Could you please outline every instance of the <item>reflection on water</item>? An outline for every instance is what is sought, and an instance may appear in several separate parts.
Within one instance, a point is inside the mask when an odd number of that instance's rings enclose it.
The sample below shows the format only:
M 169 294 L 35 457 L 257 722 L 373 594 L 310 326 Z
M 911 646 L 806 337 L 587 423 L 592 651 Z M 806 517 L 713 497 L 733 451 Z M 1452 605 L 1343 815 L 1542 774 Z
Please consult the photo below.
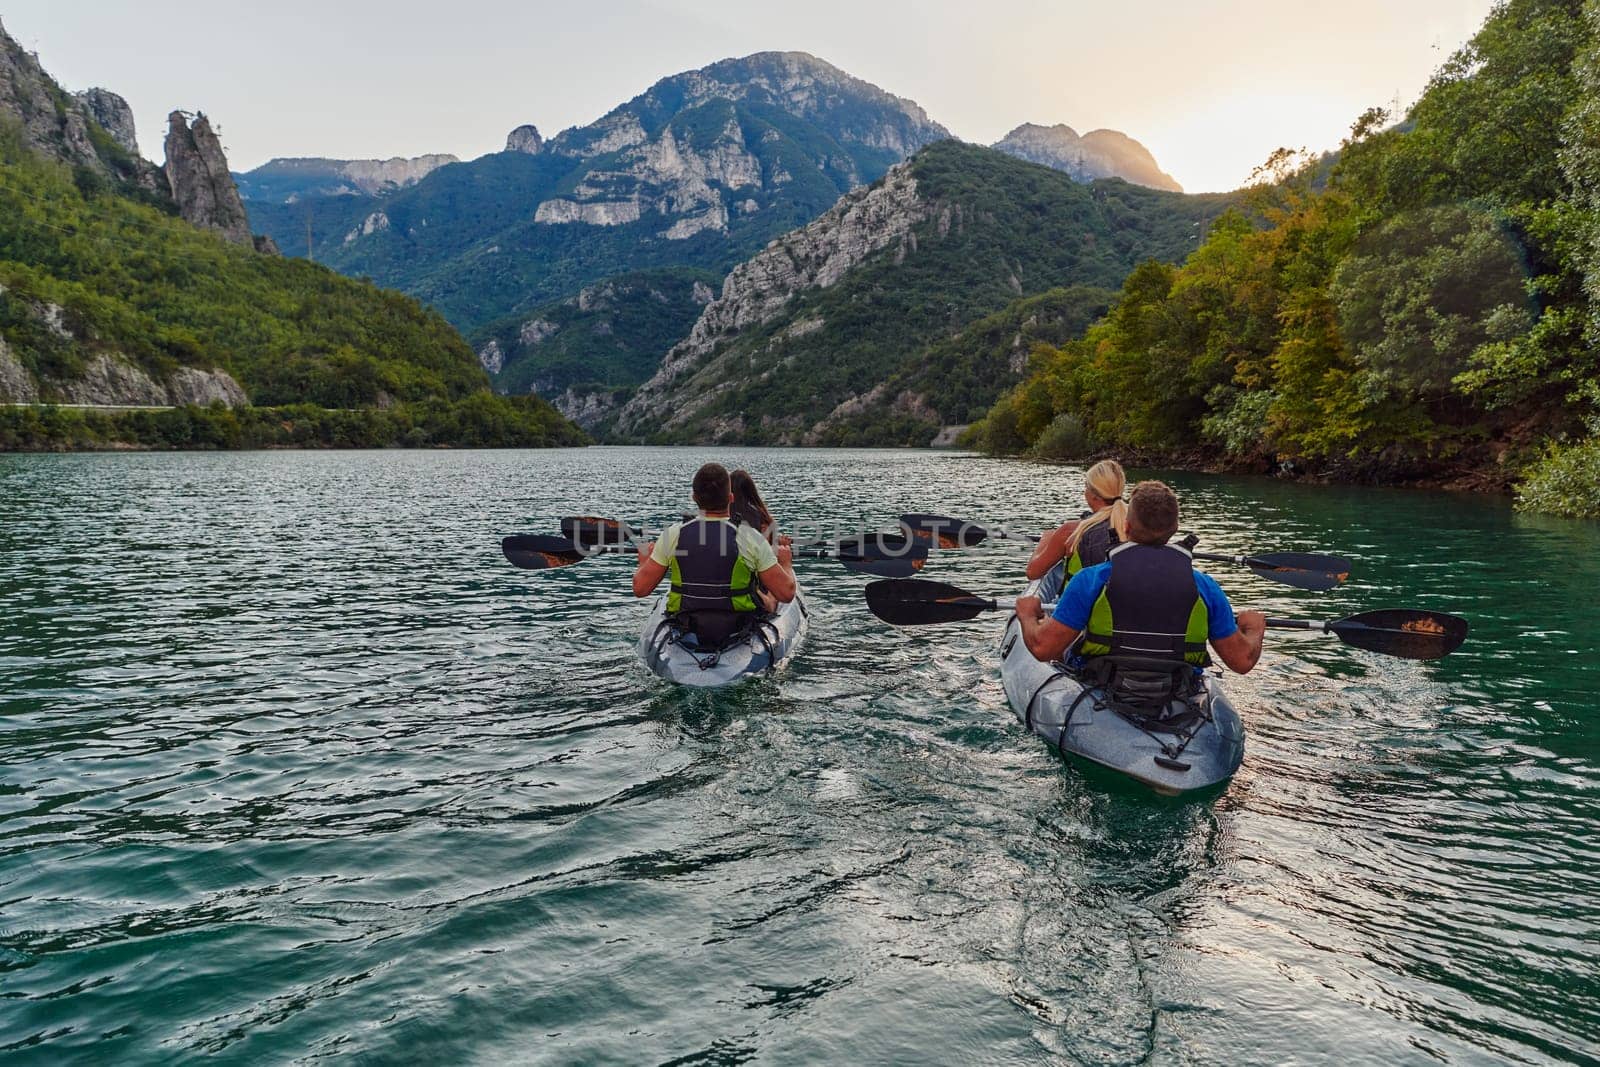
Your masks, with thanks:
M 683 508 L 699 451 L 596 448 L 571 452 L 0 457 L 0 995 L 0 1048 L 41 1058 L 166 1059 L 202 1052 L 275 1060 L 343 1053 L 401 1059 L 1095 1061 L 1592 1059 L 1600 1026 L 1600 975 L 1592 960 L 1600 887 L 1594 856 L 1600 729 L 1593 714 L 1600 535 L 1594 526 L 1513 516 L 1501 503 L 1454 496 L 1176 475 L 1187 522 L 1210 550 L 1336 550 L 1358 561 L 1347 588 L 1308 595 L 1232 570 L 1216 572 L 1237 603 L 1319 619 L 1384 605 L 1441 607 L 1472 619 L 1469 644 L 1440 663 L 1388 661 L 1313 635 L 1272 635 L 1261 669 L 1230 684 L 1250 731 L 1245 765 L 1230 789 L 1205 803 L 1175 803 L 1068 769 L 1013 723 L 997 677 L 998 617 L 934 630 L 887 630 L 861 608 L 861 579 L 820 561 L 801 573 L 814 614 L 806 645 L 785 675 L 718 696 L 675 691 L 647 675 L 630 652 L 645 610 L 629 596 L 624 558 L 534 575 L 504 565 L 496 539 L 586 512 L 667 518 Z M 1078 471 L 926 453 L 744 450 L 714 457 L 752 468 L 785 520 L 892 519 L 908 509 L 1035 529 L 1074 513 Z M 928 575 L 1003 596 L 1020 584 L 1021 551 L 995 543 L 934 557 Z

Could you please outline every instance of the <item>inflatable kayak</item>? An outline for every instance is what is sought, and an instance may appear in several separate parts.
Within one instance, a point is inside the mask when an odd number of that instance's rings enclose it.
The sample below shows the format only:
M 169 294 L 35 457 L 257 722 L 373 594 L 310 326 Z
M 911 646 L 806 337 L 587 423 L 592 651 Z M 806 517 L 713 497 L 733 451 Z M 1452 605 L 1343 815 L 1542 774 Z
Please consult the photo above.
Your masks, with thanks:
M 676 684 L 698 688 L 716 688 L 736 683 L 748 678 L 777 671 L 797 650 L 806 632 L 807 612 L 802 593 L 797 589 L 795 598 L 772 615 L 753 618 L 741 632 L 717 648 L 701 648 L 695 636 L 680 629 L 667 615 L 665 595 L 659 597 L 644 626 L 638 648 L 639 656 L 653 673 Z
M 1227 781 L 1242 763 L 1245 728 L 1216 676 L 1208 673 L 1187 687 L 1192 691 L 1165 701 L 1165 706 L 1153 711 L 1116 698 L 1108 688 L 1073 671 L 1062 662 L 1044 663 L 1034 658 L 1021 638 L 1020 624 L 1013 613 L 1000 644 L 1002 678 L 1009 702 L 1021 722 L 1067 757 L 1075 757 L 1128 776 L 1162 794 L 1172 795 L 1205 789 Z M 1048 604 L 1058 598 L 1063 580 L 1059 567 L 1044 579 L 1029 585 L 1023 595 L 1037 595 Z

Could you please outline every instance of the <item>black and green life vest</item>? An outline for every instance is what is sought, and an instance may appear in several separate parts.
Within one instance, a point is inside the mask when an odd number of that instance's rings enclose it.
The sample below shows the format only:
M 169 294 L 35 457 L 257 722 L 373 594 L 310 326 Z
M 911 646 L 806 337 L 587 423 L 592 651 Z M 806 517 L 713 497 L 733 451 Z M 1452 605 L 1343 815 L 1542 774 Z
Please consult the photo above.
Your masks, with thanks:
M 673 615 L 703 612 L 756 612 L 757 606 L 753 593 L 755 574 L 740 554 L 736 526 L 728 520 L 701 518 L 685 522 L 681 527 L 677 547 L 669 562 L 670 589 L 667 605 L 668 613 Z
M 1206 650 L 1210 614 L 1200 594 L 1189 552 L 1175 545 L 1156 546 L 1127 543 L 1110 550 L 1110 577 L 1092 608 L 1080 652 L 1085 657 L 1117 655 L 1183 660 L 1199 667 L 1211 662 Z
M 1096 524 L 1085 531 L 1074 550 L 1066 561 L 1066 576 L 1068 580 L 1082 570 L 1106 561 L 1111 551 L 1119 542 L 1112 523 L 1108 520 Z M 1094 513 L 1085 511 L 1080 517 L 1080 523 Z

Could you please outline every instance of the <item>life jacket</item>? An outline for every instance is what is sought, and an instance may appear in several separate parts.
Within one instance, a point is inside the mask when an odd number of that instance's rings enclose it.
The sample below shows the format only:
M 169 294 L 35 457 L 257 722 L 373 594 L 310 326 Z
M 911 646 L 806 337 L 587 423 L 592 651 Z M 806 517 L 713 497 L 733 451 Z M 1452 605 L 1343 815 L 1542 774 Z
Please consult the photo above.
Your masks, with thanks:
M 699 517 L 682 524 L 676 549 L 669 562 L 670 589 L 666 608 L 670 615 L 690 615 L 703 612 L 746 613 L 758 611 L 753 592 L 755 574 L 739 552 L 736 525 L 728 520 Z
M 1198 667 L 1211 663 L 1206 650 L 1210 614 L 1200 594 L 1190 553 L 1175 545 L 1156 546 L 1127 543 L 1110 550 L 1110 577 L 1092 607 L 1080 652 L 1085 657 L 1113 655 L 1182 660 Z
M 1111 522 L 1107 520 L 1096 524 L 1088 529 L 1079 540 L 1078 544 L 1066 561 L 1066 576 L 1068 580 L 1080 571 L 1106 561 L 1112 549 L 1120 543 Z M 1080 516 L 1080 523 L 1094 513 L 1086 511 Z

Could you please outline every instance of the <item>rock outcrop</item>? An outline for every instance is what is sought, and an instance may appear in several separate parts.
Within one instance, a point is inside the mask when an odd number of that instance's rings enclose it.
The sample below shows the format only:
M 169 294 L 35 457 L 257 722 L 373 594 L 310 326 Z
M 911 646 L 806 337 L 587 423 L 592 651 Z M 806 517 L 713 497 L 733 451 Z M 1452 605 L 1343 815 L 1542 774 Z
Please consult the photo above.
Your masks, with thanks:
M 1181 192 L 1182 188 L 1176 180 L 1161 170 L 1152 154 L 1139 142 L 1118 131 L 1099 128 L 1081 136 L 1069 126 L 1062 124 L 1048 127 L 1027 123 L 1014 129 L 992 147 L 1013 156 L 1064 172 L 1081 182 L 1113 177 L 1152 188 Z
M 43 69 L 37 56 L 26 51 L 0 27 L 0 114 L 19 121 L 24 143 L 34 151 L 70 165 L 87 167 L 99 173 L 109 174 L 109 168 L 99 155 L 89 133 L 90 118 L 84 108 L 65 93 Z
M 95 87 L 74 94 L 75 99 L 84 107 L 90 117 L 102 127 L 119 146 L 135 156 L 139 154 L 135 121 L 131 108 L 123 97 L 109 89 Z
M 169 114 L 169 130 L 166 140 L 166 175 L 181 217 L 197 226 L 219 232 L 227 241 L 247 247 L 254 247 L 248 217 L 228 167 L 220 141 L 203 113 L 197 115 L 191 126 L 181 110 Z
M 588 390 L 576 388 L 569 388 L 552 399 L 553 406 L 565 417 L 586 430 L 592 430 L 611 417 L 621 405 L 617 392 L 608 390 Z
M 92 89 L 76 96 L 69 94 L 44 71 L 36 54 L 27 52 L 0 27 L 0 117 L 10 118 L 19 124 L 24 145 L 36 153 L 74 167 L 81 167 L 112 181 L 133 185 L 162 196 L 166 187 L 157 168 L 137 155 L 131 113 L 122 98 L 104 89 Z
M 537 127 L 531 124 L 524 124 L 511 131 L 506 142 L 505 151 L 526 154 L 538 154 L 543 150 L 544 141 Z
M 725 279 L 720 297 L 706 306 L 687 337 L 668 352 L 656 373 L 644 383 L 618 414 L 617 427 L 624 435 L 648 427 L 665 429 L 689 419 L 716 397 L 718 382 L 731 376 L 720 374 L 715 358 L 720 348 L 742 332 L 777 318 L 796 294 L 809 288 L 828 288 L 872 254 L 895 244 L 913 242 L 912 228 L 930 217 L 930 207 L 921 198 L 909 163 L 895 165 L 879 184 L 849 194 L 815 221 L 772 242 L 764 251 L 734 269 Z M 803 335 L 822 327 L 821 320 L 808 320 L 794 327 Z M 692 377 L 697 385 L 685 386 L 684 379 Z
M 0 287 L 0 302 L 11 301 L 10 314 L 32 320 L 34 327 L 82 353 L 81 371 L 71 377 L 40 377 L 32 373 L 0 337 L 0 403 L 57 403 L 114 406 L 163 406 L 223 404 L 232 408 L 249 404 L 248 396 L 238 382 L 223 370 L 181 366 L 159 378 L 116 351 L 93 351 L 93 340 L 72 325 L 72 317 L 63 307 L 47 302 L 21 299 Z
M 10 349 L 3 338 L 0 338 L 0 403 L 35 403 L 38 399 L 38 388 L 33 378 Z

